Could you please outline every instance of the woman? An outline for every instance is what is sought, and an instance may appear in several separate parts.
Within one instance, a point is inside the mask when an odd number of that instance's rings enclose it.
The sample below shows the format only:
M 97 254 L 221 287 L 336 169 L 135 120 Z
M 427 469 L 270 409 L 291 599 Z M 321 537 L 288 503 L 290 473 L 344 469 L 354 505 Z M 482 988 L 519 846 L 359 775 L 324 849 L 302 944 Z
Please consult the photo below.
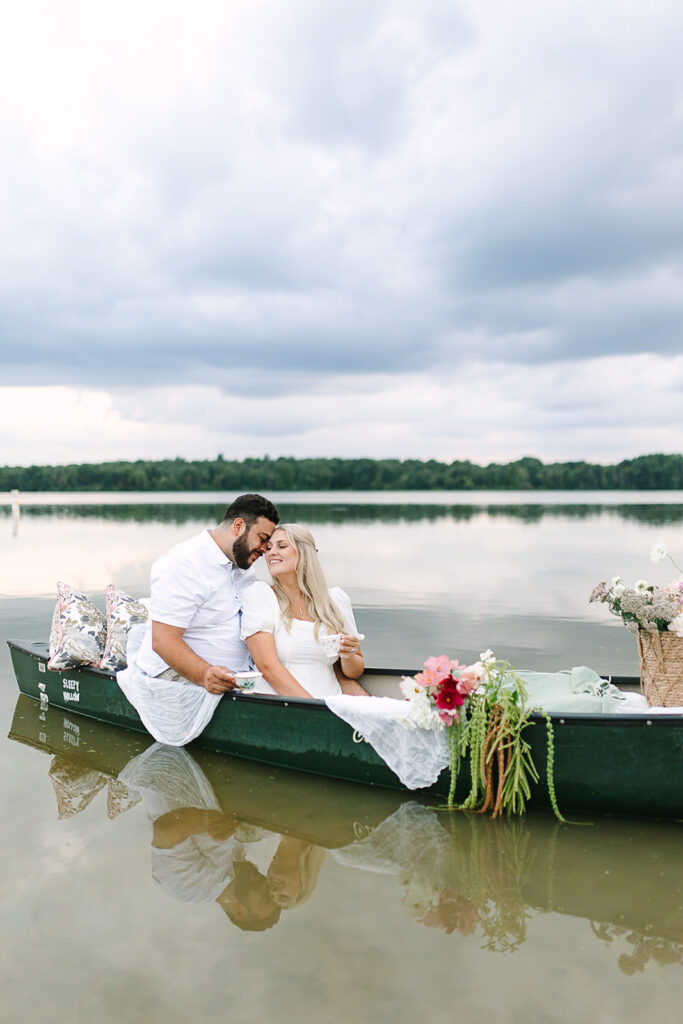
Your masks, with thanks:
M 368 695 L 357 681 L 365 668 L 350 600 L 340 588 L 328 589 L 311 532 L 297 524 L 280 525 L 272 534 L 266 550 L 265 559 L 274 582 L 272 587 L 262 582 L 253 583 L 244 593 L 242 612 L 242 637 L 246 642 L 255 665 L 264 678 L 256 686 L 256 692 L 275 693 L 287 696 L 320 698 L 342 692 L 363 695 Z

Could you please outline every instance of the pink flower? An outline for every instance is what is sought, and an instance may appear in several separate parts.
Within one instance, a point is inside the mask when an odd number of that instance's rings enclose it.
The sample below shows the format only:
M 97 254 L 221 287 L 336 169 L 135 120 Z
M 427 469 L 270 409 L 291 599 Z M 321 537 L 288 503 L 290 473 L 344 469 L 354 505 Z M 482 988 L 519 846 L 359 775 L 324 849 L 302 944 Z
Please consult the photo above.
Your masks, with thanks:
M 458 679 L 458 688 L 460 692 L 467 696 L 472 692 L 486 680 L 487 674 L 486 669 L 481 662 L 477 662 L 461 670 Z
M 431 675 L 425 672 L 417 673 L 414 678 L 416 683 L 421 687 L 426 687 L 434 685 L 434 681 Z
M 444 710 L 438 712 L 440 718 L 444 723 L 446 725 L 450 727 L 455 722 L 459 722 L 459 716 L 457 711 L 449 712 Z
M 452 662 L 446 655 L 428 657 L 424 664 L 425 669 L 438 673 L 443 677 L 451 674 L 451 670 L 458 662 Z
M 415 676 L 416 682 L 422 687 L 435 686 L 444 679 L 450 676 L 453 670 L 459 666 L 458 660 L 452 661 L 445 655 L 428 657 L 424 664 L 424 671 Z
M 467 696 L 475 690 L 480 684 L 480 682 L 470 667 L 461 672 L 457 682 L 457 687 L 460 693 Z

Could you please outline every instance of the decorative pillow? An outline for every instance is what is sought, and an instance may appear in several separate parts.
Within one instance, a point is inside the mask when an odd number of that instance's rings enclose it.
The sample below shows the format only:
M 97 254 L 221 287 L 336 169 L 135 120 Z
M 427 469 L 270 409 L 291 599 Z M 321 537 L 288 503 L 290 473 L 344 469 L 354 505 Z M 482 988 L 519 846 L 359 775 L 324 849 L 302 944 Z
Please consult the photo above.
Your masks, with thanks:
M 49 654 L 48 669 L 58 671 L 98 662 L 103 653 L 106 637 L 106 625 L 103 615 L 87 597 L 66 584 L 57 582 L 57 601 L 54 612 L 49 641 Z
M 142 799 L 140 793 L 128 788 L 120 780 L 109 778 L 108 781 L 107 804 L 107 815 L 109 819 L 114 819 L 120 814 L 136 805 Z
M 107 633 L 105 648 L 97 667 L 109 671 L 118 671 L 126 667 L 126 646 L 129 631 L 134 625 L 147 622 L 148 611 L 145 605 L 111 583 L 106 589 Z
M 88 768 L 63 755 L 55 755 L 49 771 L 49 776 L 53 784 L 57 800 L 59 820 L 70 817 L 83 811 L 106 784 L 107 778 L 99 771 Z

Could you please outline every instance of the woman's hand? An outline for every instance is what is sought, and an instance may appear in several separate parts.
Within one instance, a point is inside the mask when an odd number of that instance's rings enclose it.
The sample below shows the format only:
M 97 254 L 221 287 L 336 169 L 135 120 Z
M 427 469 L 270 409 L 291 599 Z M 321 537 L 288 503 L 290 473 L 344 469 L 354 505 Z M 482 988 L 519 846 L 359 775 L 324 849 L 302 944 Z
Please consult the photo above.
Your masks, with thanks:
M 355 636 L 353 635 L 341 634 L 339 652 L 342 659 L 358 655 L 359 657 L 361 654 L 360 640 Z
M 358 679 L 364 671 L 365 665 L 360 646 L 360 642 L 357 636 L 350 634 L 342 634 L 340 641 L 340 647 L 339 651 L 341 666 L 344 675 L 353 679 Z

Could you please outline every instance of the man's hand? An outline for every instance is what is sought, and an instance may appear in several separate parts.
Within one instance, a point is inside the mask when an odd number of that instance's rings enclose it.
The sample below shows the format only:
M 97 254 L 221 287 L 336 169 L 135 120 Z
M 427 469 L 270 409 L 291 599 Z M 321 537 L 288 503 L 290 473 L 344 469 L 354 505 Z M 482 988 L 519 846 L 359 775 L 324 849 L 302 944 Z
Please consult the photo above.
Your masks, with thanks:
M 233 676 L 228 669 L 222 666 L 214 665 L 208 665 L 204 672 L 201 685 L 203 685 L 208 692 L 214 694 L 221 694 L 227 692 L 236 688 L 236 682 Z
M 231 837 L 234 833 L 239 823 L 235 815 L 229 812 L 224 814 L 219 812 L 214 812 L 213 816 L 209 821 L 207 830 L 210 837 L 217 841 L 223 841 Z
M 212 666 L 193 651 L 183 639 L 184 629 L 152 620 L 152 645 L 154 650 L 173 669 L 181 676 L 193 683 L 202 686 L 211 694 L 222 694 L 235 688 L 236 684 L 233 676 L 225 666 Z

